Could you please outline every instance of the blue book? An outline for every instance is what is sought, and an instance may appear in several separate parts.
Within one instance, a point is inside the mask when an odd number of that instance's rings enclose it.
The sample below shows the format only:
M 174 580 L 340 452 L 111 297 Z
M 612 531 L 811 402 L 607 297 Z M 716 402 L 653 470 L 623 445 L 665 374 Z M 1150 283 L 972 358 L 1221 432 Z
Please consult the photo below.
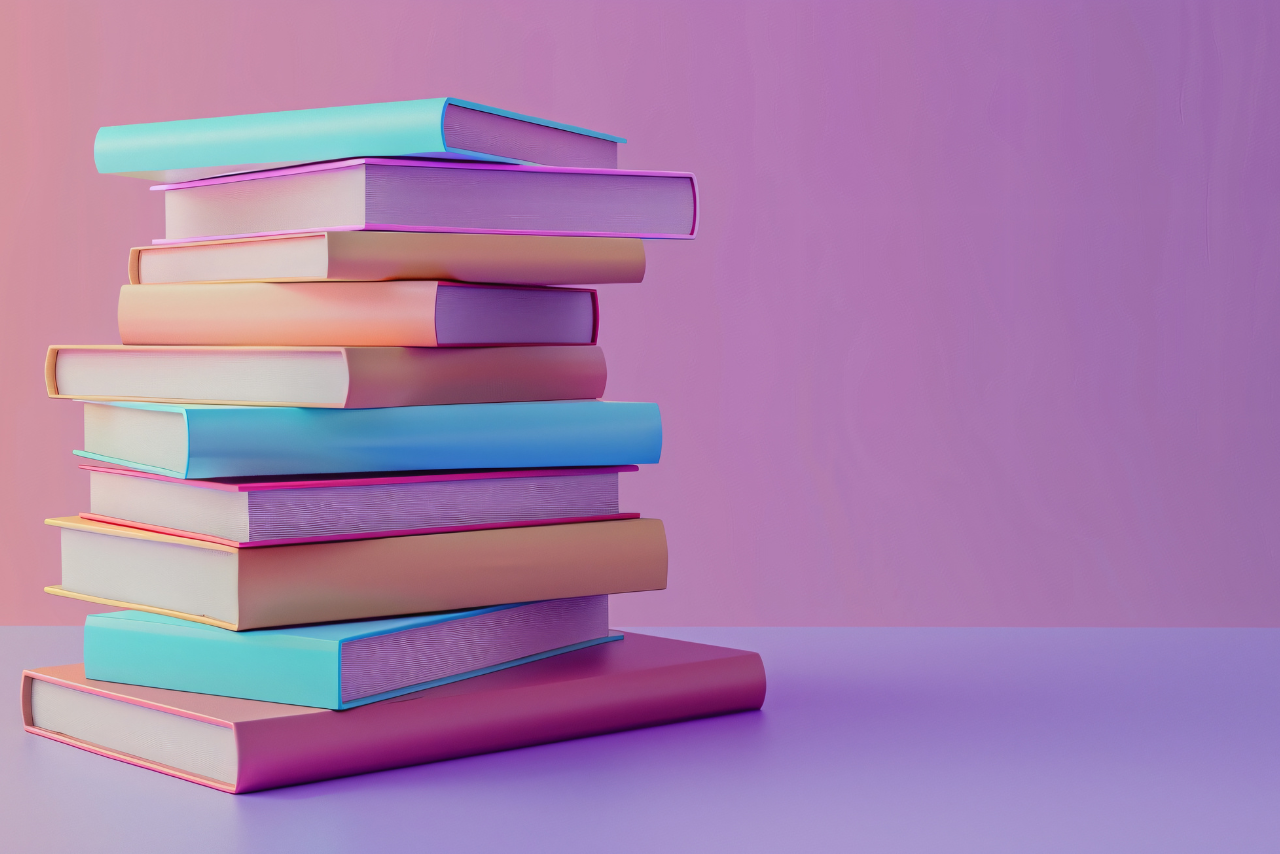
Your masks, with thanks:
M 168 183 L 319 161 L 360 157 L 415 156 L 444 159 L 609 169 L 617 168 L 617 145 L 626 141 L 620 137 L 453 98 L 429 99 L 103 127 L 96 136 L 94 150 L 98 171 L 157 180 Z
M 104 681 L 337 710 L 350 708 L 434 687 L 621 638 L 608 630 L 608 596 L 588 596 L 407 617 L 239 632 L 136 610 L 93 615 L 86 619 L 84 649 L 86 678 Z
M 422 470 L 501 469 L 626 465 L 659 462 L 663 435 L 657 404 L 587 400 L 560 401 L 419 406 L 351 410 L 257 406 L 178 405 L 127 402 L 85 403 L 85 450 L 75 452 L 78 456 L 171 477 L 196 479 L 249 476 Z

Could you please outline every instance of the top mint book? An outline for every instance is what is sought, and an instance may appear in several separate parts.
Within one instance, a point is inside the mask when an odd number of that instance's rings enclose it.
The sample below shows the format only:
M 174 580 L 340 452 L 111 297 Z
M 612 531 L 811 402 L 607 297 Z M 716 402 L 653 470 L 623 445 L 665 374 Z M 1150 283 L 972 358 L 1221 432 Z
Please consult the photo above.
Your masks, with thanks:
M 314 162 L 359 157 L 413 157 L 586 168 L 617 168 L 617 144 L 627 141 L 619 137 L 453 98 L 430 99 L 104 127 L 98 131 L 94 148 L 97 171 L 171 183 Z

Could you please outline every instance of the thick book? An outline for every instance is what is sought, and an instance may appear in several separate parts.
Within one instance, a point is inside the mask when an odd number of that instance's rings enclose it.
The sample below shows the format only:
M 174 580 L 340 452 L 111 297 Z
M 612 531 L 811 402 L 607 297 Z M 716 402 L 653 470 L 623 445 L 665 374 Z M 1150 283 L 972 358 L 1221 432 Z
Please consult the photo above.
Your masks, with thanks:
M 334 231 L 138 247 L 131 249 L 128 268 L 130 284 L 251 281 L 286 282 L 335 281 L 432 280 L 538 285 L 579 285 L 642 282 L 646 265 L 643 241 L 629 238 L 423 232 Z
M 667 579 L 667 546 L 662 522 L 650 518 L 512 527 L 252 548 L 243 548 L 74 517 L 45 520 L 61 530 L 62 585 L 46 588 L 50 594 L 181 618 L 235 631 L 384 617 L 542 600 L 663 589 Z
M 73 453 L 93 460 L 179 478 L 209 478 L 354 472 L 614 466 L 659 462 L 662 436 L 657 404 L 585 400 L 349 409 L 117 402 L 85 403 L 85 449 Z
M 409 617 L 239 632 L 146 612 L 124 611 L 88 616 L 84 629 L 84 665 L 87 679 L 328 709 L 349 709 L 616 639 L 608 630 L 608 597 L 603 595 L 489 607 Z
M 536 346 L 453 349 L 418 347 L 273 347 L 53 345 L 47 353 L 45 376 L 49 397 L 88 400 L 351 409 L 528 401 L 595 399 L 604 394 L 607 372 L 602 350 L 594 346 Z
M 336 230 L 404 231 L 552 235 L 583 237 L 694 238 L 697 224 L 696 181 L 690 173 L 453 163 L 375 158 L 360 158 L 151 187 L 164 193 L 166 228 L 164 242 Z
M 589 345 L 597 340 L 598 315 L 596 291 L 572 288 L 482 285 L 429 281 L 362 282 L 169 284 L 126 285 L 121 289 L 118 308 L 119 331 L 123 344 L 145 345 L 320 346 L 385 347 L 481 347 L 531 345 Z
M 93 149 L 98 172 L 169 181 L 185 180 L 292 164 L 364 156 L 409 156 L 615 169 L 620 137 L 454 98 L 427 99 L 103 127 L 98 131 Z
M 623 641 L 603 644 L 346 711 L 336 711 L 87 680 L 80 664 L 24 671 L 21 694 L 25 730 L 91 752 L 230 793 L 248 792 L 760 708 L 765 700 L 766 676 L 760 656 L 755 653 L 625 632 Z
M 331 475 L 318 479 L 313 477 L 186 480 L 127 469 L 82 465 L 90 477 L 90 510 L 80 518 L 243 548 L 494 528 L 638 518 L 639 514 L 619 512 L 618 473 L 637 470 L 636 466 L 592 468 L 433 473 L 405 475 Z

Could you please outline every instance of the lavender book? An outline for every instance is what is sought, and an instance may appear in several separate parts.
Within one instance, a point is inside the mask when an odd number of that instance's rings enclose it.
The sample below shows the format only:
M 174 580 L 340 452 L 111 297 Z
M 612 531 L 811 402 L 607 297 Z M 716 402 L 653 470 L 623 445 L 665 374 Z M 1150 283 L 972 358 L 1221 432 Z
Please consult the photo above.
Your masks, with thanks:
M 337 230 L 401 231 L 691 239 L 696 233 L 696 186 L 693 174 L 490 164 L 470 164 L 401 159 L 360 158 L 152 187 L 165 193 L 166 235 L 162 242 Z
M 533 470 L 372 474 L 184 480 L 132 470 L 82 465 L 90 474 L 90 512 L 80 514 L 84 518 L 168 534 L 174 534 L 241 548 L 559 523 L 638 518 L 638 513 L 619 513 L 618 473 L 638 470 L 637 466 Z

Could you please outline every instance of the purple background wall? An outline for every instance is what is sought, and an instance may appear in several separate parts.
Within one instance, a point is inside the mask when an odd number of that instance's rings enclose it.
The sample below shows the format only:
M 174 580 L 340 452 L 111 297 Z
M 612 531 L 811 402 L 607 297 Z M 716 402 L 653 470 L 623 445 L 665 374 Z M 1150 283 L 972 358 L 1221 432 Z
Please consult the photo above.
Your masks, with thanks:
M 1280 625 L 1280 137 L 1280 7 L 1273 3 L 716 2 L 229 2 L 202 4 L 117 0 L 111 3 L 8 2 L 0 12 L 0 240 L 3 362 L 0 623 L 75 623 L 89 610 L 38 592 L 58 578 L 57 537 L 40 519 L 82 510 L 88 491 L 68 452 L 79 443 L 79 407 L 45 400 L 40 375 L 46 344 L 117 341 L 113 312 L 127 249 L 162 233 L 161 204 L 144 183 L 95 175 L 90 145 L 100 125 L 453 94 L 624 135 L 623 167 L 695 170 L 705 199 L 698 240 L 650 244 L 647 282 L 604 289 L 602 338 L 611 364 L 610 398 L 660 401 L 667 435 L 663 464 L 629 478 L 627 505 L 667 521 L 672 553 L 670 590 L 614 599 L 615 624 L 908 625 Z

